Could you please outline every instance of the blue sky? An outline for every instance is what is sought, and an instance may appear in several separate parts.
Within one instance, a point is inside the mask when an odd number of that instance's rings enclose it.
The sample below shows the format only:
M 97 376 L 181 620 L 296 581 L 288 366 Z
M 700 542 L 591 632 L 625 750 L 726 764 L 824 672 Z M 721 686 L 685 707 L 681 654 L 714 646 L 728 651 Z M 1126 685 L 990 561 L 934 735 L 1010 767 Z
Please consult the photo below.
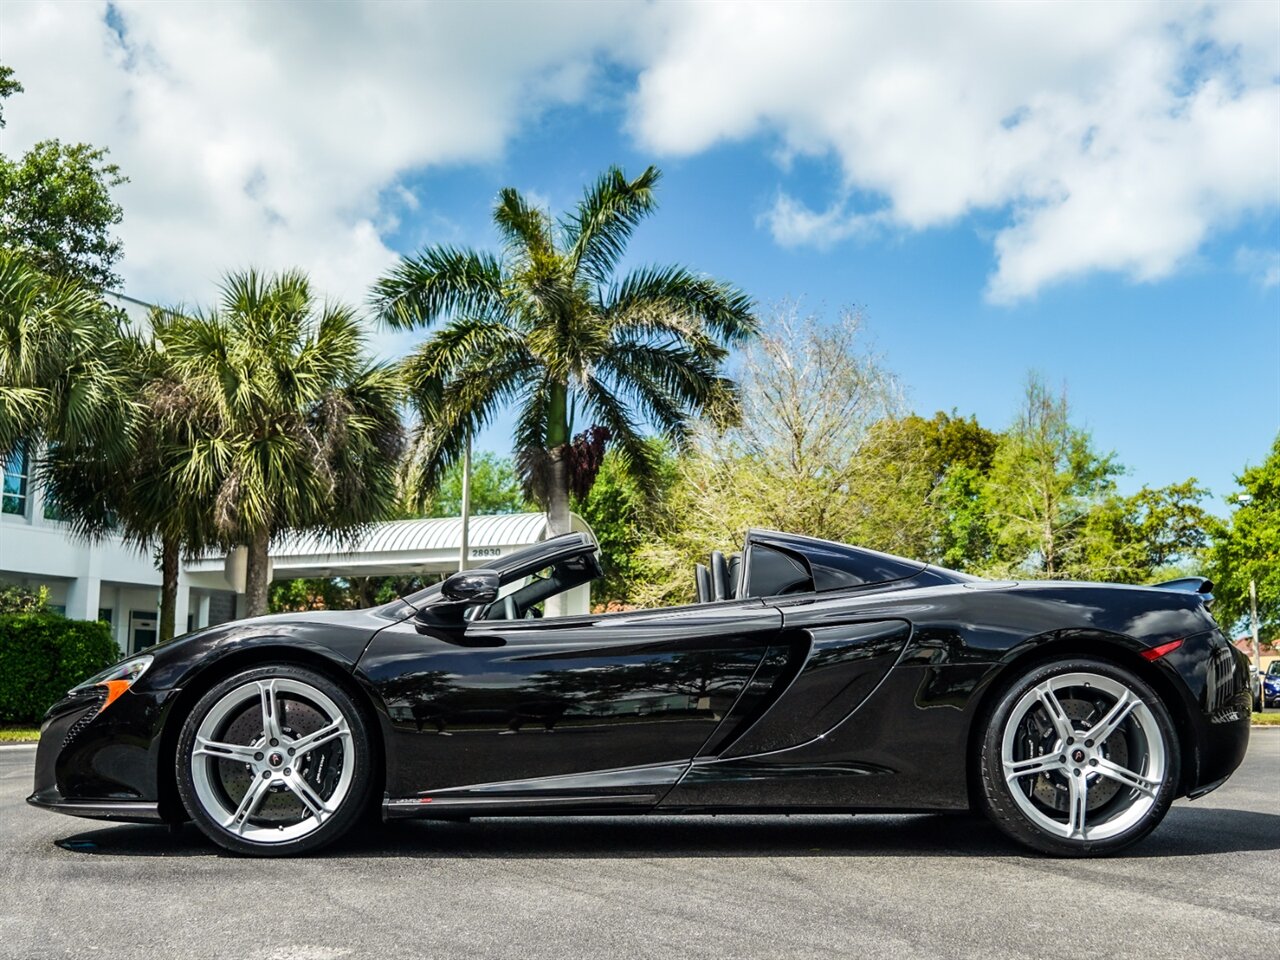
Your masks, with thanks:
M 1169 278 L 1143 283 L 1105 272 L 1065 282 L 1017 304 L 989 304 L 982 293 L 993 266 L 989 241 L 992 216 L 971 216 L 947 227 L 864 240 L 852 239 L 824 249 L 781 247 L 761 222 L 780 190 L 820 197 L 829 181 L 828 162 L 803 162 L 784 172 L 769 158 L 776 146 L 765 136 L 691 157 L 666 160 L 636 145 L 617 112 L 561 109 L 550 112 L 512 141 L 501 160 L 410 177 L 402 184 L 422 199 L 419 211 L 404 211 L 401 227 L 385 238 L 400 253 L 434 242 L 495 247 L 489 214 L 495 192 L 508 184 L 534 193 L 559 211 L 574 202 L 586 183 L 612 162 L 634 173 L 655 161 L 664 172 L 658 213 L 638 229 L 630 249 L 630 263 L 681 262 L 740 285 L 763 305 L 798 297 L 810 311 L 833 318 L 842 306 L 857 305 L 866 312 L 868 332 L 906 388 L 908 403 L 920 413 L 955 409 L 993 428 L 1007 426 L 1017 407 L 1029 371 L 1039 371 L 1051 385 L 1066 387 L 1077 421 L 1091 429 L 1100 450 L 1114 450 L 1130 472 L 1119 483 L 1126 491 L 1196 477 L 1220 497 L 1234 489 L 1233 477 L 1248 462 L 1261 461 L 1280 427 L 1280 286 L 1268 285 L 1236 266 L 1237 249 L 1280 246 L 1280 221 L 1274 211 L 1252 217 L 1213 238 L 1188 265 Z M 478 445 L 504 452 L 510 448 L 506 423 L 495 423 Z
M 646 3 L 237 4 L 54 3 L 13 0 L 0 8 L 0 60 L 14 67 L 27 92 L 6 104 L 5 153 L 50 136 L 107 146 L 126 174 L 123 273 L 129 294 L 159 303 L 209 302 L 226 269 L 304 267 L 324 293 L 356 301 L 397 255 L 434 242 L 492 246 L 489 211 L 497 189 L 512 184 L 560 211 L 607 165 L 663 168 L 659 213 L 636 231 L 631 262 L 680 262 L 742 286 L 763 305 L 793 297 L 825 316 L 854 304 L 917 412 L 955 409 L 995 428 L 1009 423 L 1030 369 L 1068 390 L 1076 418 L 1129 467 L 1124 490 L 1196 477 L 1220 498 L 1246 463 L 1261 461 L 1280 427 L 1280 5 L 1269 3 L 982 4 Z M 413 338 L 376 333 L 379 350 L 401 352 Z M 505 424 L 494 424 L 480 445 L 506 451 Z

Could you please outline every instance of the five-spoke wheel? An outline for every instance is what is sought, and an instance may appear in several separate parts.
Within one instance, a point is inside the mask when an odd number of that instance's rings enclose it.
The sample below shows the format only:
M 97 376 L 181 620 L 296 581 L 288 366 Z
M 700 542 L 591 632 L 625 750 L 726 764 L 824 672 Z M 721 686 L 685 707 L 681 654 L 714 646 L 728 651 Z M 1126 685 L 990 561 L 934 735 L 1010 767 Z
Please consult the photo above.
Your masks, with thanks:
M 203 696 L 186 719 L 179 742 L 177 778 L 183 802 L 200 828 L 217 843 L 240 852 L 289 854 L 310 850 L 334 839 L 351 825 L 368 796 L 369 738 L 361 713 L 342 688 L 320 674 L 288 664 L 255 668 L 222 681 Z
M 993 821 L 1017 840 L 1047 852 L 1070 855 L 1111 853 L 1145 836 L 1165 815 L 1176 791 L 1179 764 L 1178 743 L 1166 708 L 1149 686 L 1129 671 L 1105 661 L 1075 660 L 1041 665 L 1007 690 L 990 715 L 980 756 L 983 801 Z

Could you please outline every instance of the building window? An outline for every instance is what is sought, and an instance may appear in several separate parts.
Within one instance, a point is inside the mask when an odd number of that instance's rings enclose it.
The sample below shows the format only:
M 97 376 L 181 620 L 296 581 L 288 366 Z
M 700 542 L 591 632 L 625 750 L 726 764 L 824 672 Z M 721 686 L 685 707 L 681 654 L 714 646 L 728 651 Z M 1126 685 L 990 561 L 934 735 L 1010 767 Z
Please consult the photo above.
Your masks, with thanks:
M 0 501 L 0 512 L 26 516 L 29 485 L 30 459 L 27 452 L 27 444 L 20 444 L 3 465 L 3 492 Z

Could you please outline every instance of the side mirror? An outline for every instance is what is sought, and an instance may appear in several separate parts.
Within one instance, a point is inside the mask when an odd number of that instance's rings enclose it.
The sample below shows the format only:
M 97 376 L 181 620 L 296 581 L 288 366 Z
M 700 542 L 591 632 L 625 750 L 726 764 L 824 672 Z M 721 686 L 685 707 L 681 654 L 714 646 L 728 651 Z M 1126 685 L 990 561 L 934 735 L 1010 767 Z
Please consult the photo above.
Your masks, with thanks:
M 448 601 L 470 604 L 488 604 L 497 600 L 500 586 L 500 573 L 491 569 L 462 570 L 452 575 L 443 582 L 440 593 Z
M 492 603 L 499 597 L 500 573 L 491 569 L 476 569 L 456 572 L 443 582 L 439 599 L 415 613 L 418 633 L 430 633 L 439 639 L 466 646 L 480 646 L 501 645 L 504 641 L 492 638 L 481 638 L 473 642 L 467 637 L 465 613 L 469 607 Z

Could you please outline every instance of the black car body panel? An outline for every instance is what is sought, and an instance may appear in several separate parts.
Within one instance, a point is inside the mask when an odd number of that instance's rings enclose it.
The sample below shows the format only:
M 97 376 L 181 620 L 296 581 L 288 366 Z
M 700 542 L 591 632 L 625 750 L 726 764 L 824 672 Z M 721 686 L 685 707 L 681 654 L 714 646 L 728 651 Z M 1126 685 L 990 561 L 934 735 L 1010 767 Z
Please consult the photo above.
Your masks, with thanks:
M 1207 590 L 1045 582 L 993 582 L 853 547 L 768 531 L 752 531 L 729 579 L 735 599 L 664 609 L 541 619 L 503 619 L 500 602 L 481 610 L 444 595 L 438 586 L 371 611 L 298 613 L 226 624 L 153 648 L 150 669 L 106 710 L 97 691 L 75 693 L 52 707 L 43 724 L 32 803 L 67 812 L 115 818 L 180 818 L 170 791 L 177 728 L 202 690 L 237 668 L 271 660 L 301 660 L 341 680 L 367 709 L 381 735 L 386 815 L 439 817 L 540 812 L 958 810 L 970 807 L 973 741 L 995 693 L 1044 657 L 1085 654 L 1110 658 L 1141 674 L 1162 696 L 1175 720 L 1183 750 L 1181 795 L 1199 795 L 1227 778 L 1243 757 L 1250 729 L 1247 660 L 1226 642 L 1207 609 Z M 529 583 L 530 596 L 584 582 L 599 572 L 593 541 L 578 533 L 545 542 L 493 564 L 504 583 Z

